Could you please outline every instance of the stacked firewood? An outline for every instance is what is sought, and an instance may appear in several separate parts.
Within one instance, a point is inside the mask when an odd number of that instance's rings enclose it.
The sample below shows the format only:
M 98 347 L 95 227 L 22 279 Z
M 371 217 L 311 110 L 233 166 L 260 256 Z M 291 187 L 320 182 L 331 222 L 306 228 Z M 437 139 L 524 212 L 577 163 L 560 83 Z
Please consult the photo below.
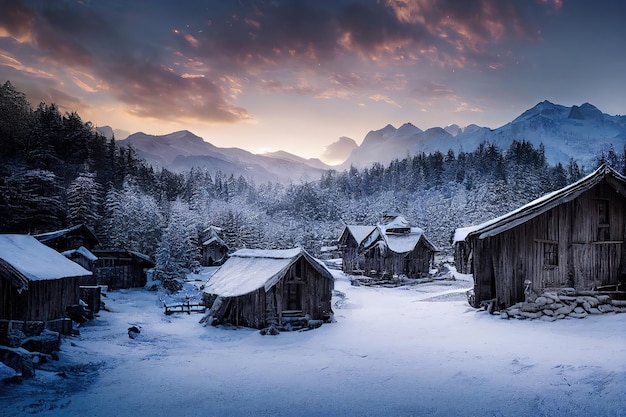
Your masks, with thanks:
M 499 312 L 501 318 L 534 319 L 538 319 L 546 321 L 554 321 L 559 319 L 574 318 L 583 318 L 589 315 L 595 315 L 611 313 L 626 313 L 626 300 L 613 299 L 610 295 L 601 293 L 594 291 L 577 291 L 571 288 L 565 288 L 555 292 L 545 292 L 536 298 L 532 297 L 525 302 L 521 302 Z

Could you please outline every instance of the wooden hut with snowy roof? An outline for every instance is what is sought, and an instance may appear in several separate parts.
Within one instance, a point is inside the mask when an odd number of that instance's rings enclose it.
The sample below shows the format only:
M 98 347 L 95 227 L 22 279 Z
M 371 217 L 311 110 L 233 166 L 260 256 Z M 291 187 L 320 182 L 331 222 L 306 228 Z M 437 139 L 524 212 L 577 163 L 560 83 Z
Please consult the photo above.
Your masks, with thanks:
M 471 301 L 476 308 L 488 301 L 494 309 L 502 309 L 525 300 L 525 290 L 540 293 L 545 290 L 572 288 L 579 290 L 590 290 L 610 286 L 616 290 L 626 285 L 626 178 L 604 164 L 588 176 L 568 186 L 539 198 L 507 214 L 478 225 L 456 229 L 454 236 L 456 266 L 459 272 L 474 274 L 474 297 Z
M 58 230 L 50 232 L 33 235 L 36 239 L 59 252 L 78 249 L 79 247 L 83 247 L 90 251 L 99 245 L 101 243 L 93 231 L 87 226 L 83 224 L 79 224 L 66 229 Z
M 24 235 L 5 234 L 0 236 L 0 319 L 24 321 L 50 321 L 66 317 L 66 307 L 79 304 L 79 286 L 89 279 L 92 273 L 68 259 L 53 249 L 43 244 L 32 236 Z
M 395 276 L 404 275 L 410 278 L 416 278 L 428 275 L 434 262 L 434 254 L 440 251 L 426 236 L 423 230 L 418 227 L 412 227 L 404 216 L 394 212 L 384 213 L 382 221 L 360 242 L 359 251 L 362 256 L 362 260 L 366 275 L 389 276 Z
M 234 252 L 206 283 L 203 291 L 205 303 L 210 309 L 207 316 L 212 324 L 225 323 L 261 329 L 273 324 L 280 325 L 294 319 L 326 321 L 332 316 L 331 301 L 334 280 L 327 268 L 302 248 L 283 250 L 266 250 L 242 249 Z
M 202 256 L 201 263 L 202 266 L 215 266 L 222 265 L 227 258 L 229 247 L 220 236 L 221 228 L 210 226 L 202 232 L 201 239 L 202 243 L 201 252 Z
M 347 225 L 346 224 L 339 239 L 339 248 L 341 249 L 342 259 L 342 269 L 344 273 L 351 274 L 359 274 L 363 272 L 363 258 L 359 250 L 359 246 L 363 241 L 377 226 Z
M 111 249 L 107 250 L 94 250 L 95 259 L 94 274 L 97 281 L 91 284 L 106 285 L 112 289 L 121 289 L 139 287 L 145 286 L 147 281 L 147 270 L 155 267 L 155 262 L 147 255 L 135 251 L 116 249 Z

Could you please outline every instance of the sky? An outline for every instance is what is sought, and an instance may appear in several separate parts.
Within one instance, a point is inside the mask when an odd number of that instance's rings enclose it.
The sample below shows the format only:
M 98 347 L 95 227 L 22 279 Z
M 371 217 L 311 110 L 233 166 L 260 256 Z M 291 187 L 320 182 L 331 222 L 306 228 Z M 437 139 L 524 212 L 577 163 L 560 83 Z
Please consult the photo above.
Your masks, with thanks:
M 221 147 L 239 147 L 255 153 L 282 150 L 307 158 L 321 156 L 327 147 L 344 135 L 360 143 L 368 132 L 391 124 L 397 127 L 409 122 L 422 129 L 452 124 L 500 127 L 543 99 L 569 106 L 590 102 L 607 114 L 626 114 L 626 55 L 623 51 L 626 37 L 626 2 L 607 0 L 332 0 L 149 1 L 145 0 L 0 0 L 0 82 L 10 81 L 35 106 L 41 102 L 57 104 L 62 111 L 77 112 L 85 122 L 121 130 L 159 135 L 186 129 Z

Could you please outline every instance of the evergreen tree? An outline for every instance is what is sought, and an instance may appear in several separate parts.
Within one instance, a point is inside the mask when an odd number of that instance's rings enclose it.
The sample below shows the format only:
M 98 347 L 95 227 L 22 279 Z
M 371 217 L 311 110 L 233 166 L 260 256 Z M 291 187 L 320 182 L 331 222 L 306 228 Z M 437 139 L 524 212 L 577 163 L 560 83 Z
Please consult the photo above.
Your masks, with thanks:
M 100 198 L 101 186 L 95 181 L 96 175 L 93 173 L 83 172 L 69 185 L 67 192 L 68 216 L 68 221 L 72 224 L 84 224 L 92 228 L 95 228 L 101 217 L 99 213 L 101 202 Z

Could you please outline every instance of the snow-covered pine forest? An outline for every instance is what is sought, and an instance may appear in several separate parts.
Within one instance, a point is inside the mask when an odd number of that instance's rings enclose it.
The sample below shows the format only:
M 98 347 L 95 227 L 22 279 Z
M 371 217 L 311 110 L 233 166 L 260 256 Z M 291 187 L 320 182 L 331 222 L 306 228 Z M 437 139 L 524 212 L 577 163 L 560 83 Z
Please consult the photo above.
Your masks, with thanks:
M 504 150 L 486 142 L 473 151 L 423 154 L 392 161 L 388 166 L 377 164 L 361 169 L 353 167 L 346 171 L 327 171 L 317 182 L 255 183 L 254 179 L 196 168 L 184 173 L 156 170 L 138 158 L 132 147 L 122 147 L 98 133 L 90 122 L 84 122 L 77 113 L 62 113 L 56 105 L 42 103 L 33 108 L 24 93 L 18 91 L 7 81 L 0 89 L 0 231 L 4 233 L 40 233 L 82 223 L 91 227 L 106 246 L 130 249 L 153 257 L 157 260 L 156 274 L 163 279 L 175 280 L 197 267 L 199 259 L 199 233 L 210 225 L 221 227 L 229 248 L 287 248 L 301 245 L 314 254 L 337 239 L 344 224 L 375 224 L 386 209 L 400 210 L 412 223 L 425 229 L 435 243 L 445 248 L 454 228 L 479 222 L 511 210 L 535 198 L 576 180 L 593 167 L 581 167 L 573 160 L 566 166 L 548 166 L 542 147 L 536 149 L 522 138 Z M 624 157 L 611 150 L 597 159 L 623 170 Z

